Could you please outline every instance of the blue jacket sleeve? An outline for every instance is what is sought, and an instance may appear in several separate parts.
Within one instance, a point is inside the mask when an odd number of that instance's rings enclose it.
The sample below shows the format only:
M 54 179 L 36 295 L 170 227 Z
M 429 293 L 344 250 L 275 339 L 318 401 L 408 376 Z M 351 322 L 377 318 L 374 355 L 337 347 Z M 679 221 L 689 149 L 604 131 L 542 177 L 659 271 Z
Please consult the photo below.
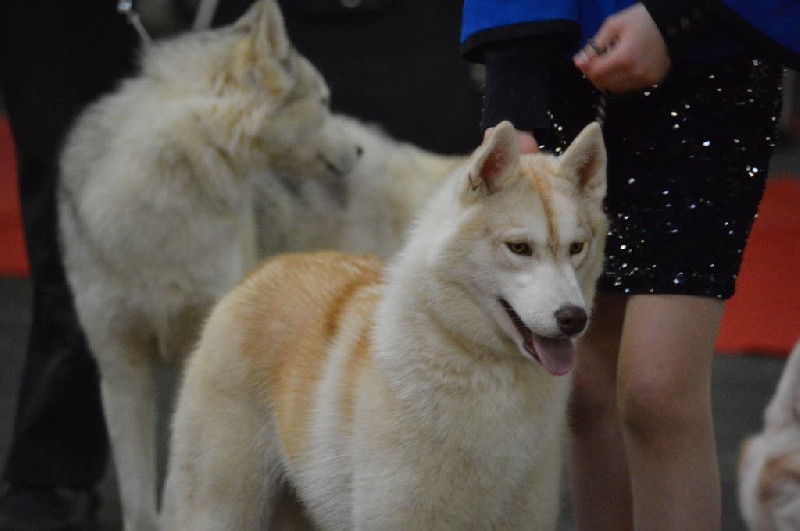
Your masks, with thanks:
M 566 35 L 574 37 L 576 42 L 581 33 L 581 18 L 580 0 L 464 0 L 461 37 L 462 53 L 468 60 L 482 62 L 481 54 L 477 52 L 483 44 L 504 40 L 543 35 Z

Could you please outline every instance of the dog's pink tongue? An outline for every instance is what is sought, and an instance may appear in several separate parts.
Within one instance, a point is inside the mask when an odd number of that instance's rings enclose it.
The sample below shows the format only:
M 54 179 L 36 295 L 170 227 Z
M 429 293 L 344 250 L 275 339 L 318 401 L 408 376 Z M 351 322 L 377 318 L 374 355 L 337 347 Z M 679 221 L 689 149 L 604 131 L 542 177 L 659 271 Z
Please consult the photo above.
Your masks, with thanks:
M 539 359 L 546 370 L 551 374 L 557 376 L 561 376 L 566 374 L 572 369 L 575 359 L 575 351 L 573 343 L 570 339 L 563 338 L 559 339 L 539 337 L 534 334 L 532 337 L 533 347 Z

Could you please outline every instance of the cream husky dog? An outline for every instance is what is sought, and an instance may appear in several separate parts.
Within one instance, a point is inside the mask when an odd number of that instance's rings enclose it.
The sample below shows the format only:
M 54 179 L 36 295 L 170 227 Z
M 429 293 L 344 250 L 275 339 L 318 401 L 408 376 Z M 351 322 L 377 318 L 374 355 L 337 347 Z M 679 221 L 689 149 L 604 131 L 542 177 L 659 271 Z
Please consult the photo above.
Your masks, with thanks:
M 574 352 L 572 341 L 586 326 L 602 261 L 607 222 L 601 205 L 605 194 L 605 152 L 598 124 L 589 125 L 560 157 L 542 154 L 520 156 L 514 128 L 503 122 L 463 167 L 446 179 L 417 220 L 408 241 L 385 273 L 378 259 L 331 253 L 290 254 L 270 260 L 218 303 L 185 372 L 174 421 L 165 504 L 166 530 L 253 530 L 267 527 L 282 510 L 281 501 L 299 501 L 308 524 L 326 530 L 554 529 L 558 511 L 561 453 Z
M 326 85 L 311 64 L 290 47 L 275 0 L 261 0 L 235 24 L 219 30 L 183 35 L 145 50 L 141 75 L 124 82 L 119 89 L 89 107 L 70 132 L 62 157 L 61 188 L 59 194 L 60 227 L 67 275 L 75 296 L 78 315 L 101 371 L 103 400 L 121 492 L 125 530 L 148 530 L 156 528 L 155 403 L 152 369 L 154 361 L 179 361 L 194 348 L 204 318 L 215 302 L 256 265 L 253 181 L 266 176 L 268 168 L 314 177 L 336 179 L 351 170 L 357 159 L 357 146 L 324 122 L 330 118 Z
M 738 469 L 740 510 L 749 528 L 754 531 L 792 531 L 800 529 L 800 342 L 790 354 L 774 396 L 765 412 L 764 431 L 748 438 L 743 444 Z

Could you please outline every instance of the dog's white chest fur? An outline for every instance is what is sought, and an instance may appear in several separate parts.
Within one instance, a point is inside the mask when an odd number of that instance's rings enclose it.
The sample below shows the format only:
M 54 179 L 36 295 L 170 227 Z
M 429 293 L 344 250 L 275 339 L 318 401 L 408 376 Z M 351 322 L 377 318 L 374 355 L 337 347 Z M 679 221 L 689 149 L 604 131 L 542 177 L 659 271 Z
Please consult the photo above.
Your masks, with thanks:
M 362 511 L 356 520 L 363 529 L 456 529 L 469 522 L 481 522 L 481 527 L 499 529 L 520 528 L 516 507 L 526 504 L 539 507 L 536 513 L 550 516 L 555 503 L 552 485 L 558 484 L 564 431 L 564 412 L 569 391 L 569 378 L 556 378 L 545 374 L 526 359 L 514 367 L 499 367 L 490 359 L 476 364 L 445 339 L 440 344 L 436 359 L 405 359 L 401 367 L 379 361 L 357 382 L 355 418 L 351 427 L 341 416 L 342 390 L 353 384 L 341 381 L 348 358 L 332 353 L 316 394 L 309 452 L 298 467 L 289 465 L 289 475 L 323 529 L 354 529 L 353 512 Z M 416 331 L 431 338 L 438 334 L 434 327 Z M 389 491 L 404 499 L 402 506 L 385 496 Z

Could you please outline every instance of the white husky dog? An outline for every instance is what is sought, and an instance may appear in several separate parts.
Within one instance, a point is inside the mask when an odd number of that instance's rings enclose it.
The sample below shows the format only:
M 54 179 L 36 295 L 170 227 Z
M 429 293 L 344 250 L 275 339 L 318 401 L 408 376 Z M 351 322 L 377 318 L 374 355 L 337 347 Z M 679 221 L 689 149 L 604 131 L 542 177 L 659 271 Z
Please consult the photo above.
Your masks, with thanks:
M 741 512 L 749 528 L 754 531 L 792 531 L 800 529 L 800 343 L 798 343 L 788 358 L 774 396 L 765 412 L 763 431 L 748 438 L 743 444 L 738 467 L 739 499 Z
M 118 90 L 94 103 L 80 117 L 69 136 L 61 159 L 60 224 L 66 272 L 74 293 L 78 315 L 101 371 L 103 403 L 116 464 L 126 531 L 156 529 L 155 402 L 152 370 L 155 360 L 178 362 L 194 348 L 202 322 L 214 303 L 256 265 L 253 183 L 270 168 L 318 178 L 337 179 L 351 170 L 357 159 L 357 148 L 344 134 L 330 131 L 327 87 L 314 67 L 291 47 L 286 35 L 281 14 L 274 0 L 261 0 L 231 27 L 180 36 L 145 49 L 141 74 L 122 83 Z
M 503 122 L 463 166 L 446 179 L 415 223 L 408 241 L 386 272 L 378 259 L 333 253 L 291 254 L 273 259 L 247 278 L 216 306 L 186 370 L 175 416 L 165 503 L 165 528 L 177 530 L 241 531 L 268 528 L 289 502 L 302 508 L 297 525 L 309 524 L 325 530 L 376 530 L 553 529 L 557 520 L 569 377 L 575 354 L 572 342 L 586 327 L 602 262 L 607 223 L 602 204 L 605 193 L 605 152 L 598 124 L 589 125 L 562 155 L 521 155 L 512 125 Z

